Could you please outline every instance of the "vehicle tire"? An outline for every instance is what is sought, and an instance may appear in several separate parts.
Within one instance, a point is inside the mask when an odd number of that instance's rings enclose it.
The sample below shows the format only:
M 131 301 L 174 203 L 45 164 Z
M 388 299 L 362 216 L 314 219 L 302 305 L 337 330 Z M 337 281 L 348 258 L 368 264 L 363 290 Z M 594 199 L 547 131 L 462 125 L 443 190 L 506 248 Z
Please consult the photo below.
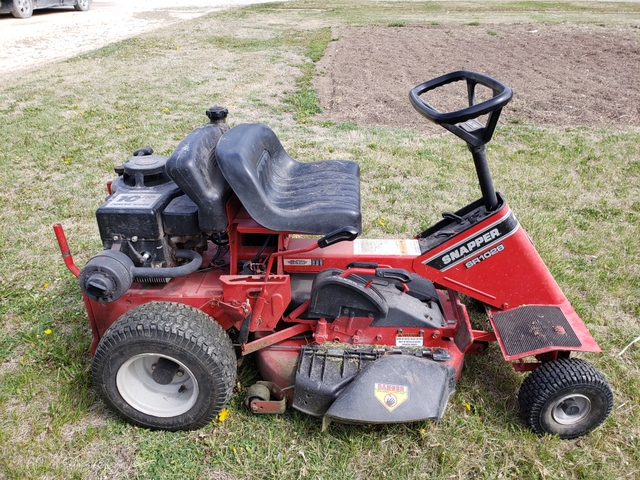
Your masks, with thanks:
M 75 6 L 74 4 L 74 9 L 78 11 L 88 11 L 90 8 L 91 0 L 77 0 L 77 2 Z
M 188 430 L 200 428 L 213 420 L 223 408 L 231 396 L 236 376 L 236 358 L 232 344 L 227 334 L 217 322 L 202 311 L 183 304 L 160 302 L 151 302 L 132 309 L 120 317 L 105 333 L 98 346 L 93 360 L 92 371 L 93 382 L 100 398 L 111 408 L 130 423 L 147 428 L 169 430 Z
M 521 409 L 527 421 L 535 432 L 542 434 L 547 433 L 566 439 L 576 438 L 591 431 L 604 422 L 613 408 L 613 393 L 605 378 L 591 365 L 583 360 L 572 358 L 557 360 L 543 364 L 526 378 L 521 387 L 518 396 Z
M 13 16 L 17 18 L 21 18 L 25 19 L 31 17 L 33 13 L 33 0 L 13 0 L 13 8 L 11 12 Z

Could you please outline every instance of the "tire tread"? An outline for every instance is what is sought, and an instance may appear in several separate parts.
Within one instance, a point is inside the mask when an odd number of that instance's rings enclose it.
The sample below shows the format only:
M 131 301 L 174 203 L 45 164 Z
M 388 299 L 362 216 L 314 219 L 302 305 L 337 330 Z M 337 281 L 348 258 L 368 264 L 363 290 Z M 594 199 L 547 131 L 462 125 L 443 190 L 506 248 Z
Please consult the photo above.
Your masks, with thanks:
M 117 346 L 140 338 L 165 340 L 189 352 L 206 364 L 216 379 L 216 383 L 224 387 L 216 390 L 216 397 L 212 402 L 205 416 L 186 427 L 164 428 L 168 430 L 200 428 L 210 422 L 222 409 L 231 397 L 235 383 L 236 371 L 236 359 L 232 344 L 227 334 L 217 322 L 205 313 L 193 307 L 184 304 L 164 302 L 151 302 L 139 306 L 125 313 L 108 328 L 99 344 L 93 359 L 92 374 L 98 395 L 105 403 L 119 412 L 106 391 L 101 376 L 101 371 L 109 358 L 110 352 Z M 149 426 L 126 416 L 127 421 L 147 427 Z
M 518 399 L 521 410 L 531 428 L 537 433 L 542 434 L 547 433 L 541 424 L 540 419 L 541 412 L 545 405 L 546 401 L 563 389 L 572 386 L 579 386 L 594 387 L 606 394 L 607 404 L 606 412 L 602 415 L 601 420 L 593 425 L 585 431 L 577 434 L 559 435 L 563 438 L 568 439 L 583 435 L 594 429 L 604 421 L 611 411 L 613 406 L 613 395 L 606 379 L 590 364 L 584 360 L 573 358 L 560 358 L 554 361 L 543 364 L 525 379 L 519 391 Z

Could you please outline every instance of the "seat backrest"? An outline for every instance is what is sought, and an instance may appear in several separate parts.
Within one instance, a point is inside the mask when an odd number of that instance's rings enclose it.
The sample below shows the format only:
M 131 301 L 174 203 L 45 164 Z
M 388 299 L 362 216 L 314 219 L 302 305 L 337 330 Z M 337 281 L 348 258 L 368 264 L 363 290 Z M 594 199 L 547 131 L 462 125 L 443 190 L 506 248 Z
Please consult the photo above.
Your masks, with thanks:
M 242 124 L 233 128 L 225 134 L 219 143 L 217 153 L 223 174 L 247 210 L 251 211 L 253 206 L 265 205 L 271 202 L 269 196 L 270 184 L 277 181 L 277 175 L 287 176 L 289 164 L 298 163 L 288 156 L 276 135 L 270 128 L 262 124 Z
M 216 145 L 226 129 L 217 124 L 207 124 L 195 129 L 181 141 L 166 163 L 166 172 L 179 187 L 198 207 L 199 226 L 203 232 L 212 233 L 220 233 L 226 230 L 228 221 L 226 213 L 226 202 L 231 194 L 231 189 L 221 172 L 215 155 Z

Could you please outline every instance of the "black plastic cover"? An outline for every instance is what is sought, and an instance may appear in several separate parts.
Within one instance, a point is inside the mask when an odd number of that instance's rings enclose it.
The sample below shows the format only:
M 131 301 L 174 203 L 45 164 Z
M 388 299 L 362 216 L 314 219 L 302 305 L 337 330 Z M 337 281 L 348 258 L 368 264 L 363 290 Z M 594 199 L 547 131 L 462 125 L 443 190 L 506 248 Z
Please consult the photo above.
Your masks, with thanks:
M 218 144 L 216 153 L 222 173 L 243 205 L 254 220 L 270 230 L 324 235 L 343 227 L 353 227 L 361 232 L 361 221 L 359 175 L 359 166 L 355 162 L 336 160 L 307 163 L 300 163 L 287 154 L 273 131 L 263 124 L 240 124 L 223 135 Z
M 337 317 L 344 316 L 369 317 L 373 326 L 413 327 L 429 329 L 441 328 L 445 324 L 436 290 L 432 283 L 417 276 L 405 285 L 393 278 L 381 278 L 371 275 L 354 274 L 342 278 L 340 269 L 327 269 L 318 274 L 313 284 L 308 312 L 308 318 L 325 318 L 330 321 Z
M 162 218 L 165 231 L 168 235 L 185 236 L 197 236 L 200 232 L 198 220 L 198 207 L 187 195 L 182 195 L 172 200 L 162 213 Z
M 302 412 L 315 416 L 323 416 L 329 408 L 350 382 L 367 366 L 381 357 L 385 352 L 372 349 L 350 350 L 339 348 L 303 347 L 300 354 L 296 371 L 293 407 Z
M 329 420 L 345 423 L 400 423 L 442 418 L 450 395 L 455 392 L 455 369 L 448 365 L 420 357 L 407 355 L 387 355 L 372 363 L 346 387 L 327 411 L 326 416 Z
M 216 159 L 216 145 L 227 127 L 224 123 L 213 123 L 196 128 L 183 139 L 166 162 L 166 171 L 179 187 L 197 205 L 199 212 L 199 224 L 201 231 L 209 233 L 217 233 L 224 232 L 227 227 L 226 203 L 231 193 L 229 186 L 222 175 Z
M 389 310 L 386 300 L 376 286 L 365 288 L 366 281 L 362 281 L 360 276 L 341 277 L 342 270 L 336 269 L 328 269 L 319 273 L 314 280 L 308 313 L 310 318 L 322 318 L 333 319 L 337 317 L 350 315 L 362 317 L 371 316 L 386 316 Z

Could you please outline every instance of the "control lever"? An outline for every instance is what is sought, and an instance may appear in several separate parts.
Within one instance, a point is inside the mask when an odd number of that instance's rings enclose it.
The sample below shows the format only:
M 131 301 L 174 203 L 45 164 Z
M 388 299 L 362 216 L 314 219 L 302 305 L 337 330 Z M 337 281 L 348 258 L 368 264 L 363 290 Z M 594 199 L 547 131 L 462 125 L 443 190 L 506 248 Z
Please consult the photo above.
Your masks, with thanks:
M 465 222 L 464 218 L 452 212 L 444 212 L 443 211 L 442 216 L 444 219 L 448 219 L 456 221 L 459 225 Z

